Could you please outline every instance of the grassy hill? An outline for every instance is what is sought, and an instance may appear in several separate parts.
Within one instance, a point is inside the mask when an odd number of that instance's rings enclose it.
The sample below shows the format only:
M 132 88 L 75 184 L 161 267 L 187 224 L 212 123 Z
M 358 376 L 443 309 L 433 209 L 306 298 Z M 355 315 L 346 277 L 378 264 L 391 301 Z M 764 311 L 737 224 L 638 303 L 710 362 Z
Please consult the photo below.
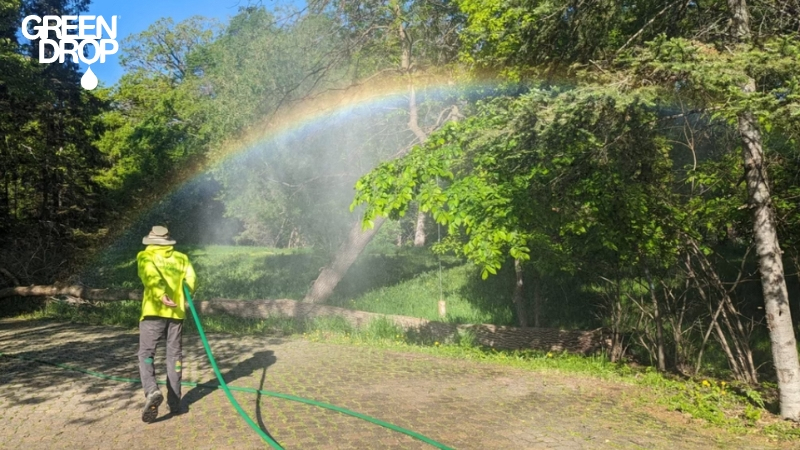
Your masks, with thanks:
M 307 249 L 293 250 L 240 246 L 177 246 L 178 250 L 189 254 L 199 276 L 198 298 L 267 299 L 287 298 L 300 300 L 327 261 L 326 257 Z M 440 297 L 439 259 L 427 249 L 402 248 L 390 250 L 369 250 L 361 256 L 338 286 L 328 304 L 359 310 L 388 314 L 398 314 L 438 320 L 438 301 Z M 514 325 L 516 321 L 511 300 L 514 283 L 513 271 L 506 267 L 488 280 L 481 280 L 477 268 L 455 257 L 446 256 L 441 259 L 441 293 L 447 304 L 447 321 L 462 323 L 491 323 L 501 325 Z M 101 287 L 139 288 L 135 257 L 139 247 L 129 249 L 109 251 L 85 270 L 82 277 L 85 284 Z M 577 304 L 571 307 L 569 299 L 581 294 L 554 283 L 544 286 L 543 325 L 573 327 L 593 326 L 591 315 Z M 526 295 L 530 296 L 532 290 L 527 288 Z

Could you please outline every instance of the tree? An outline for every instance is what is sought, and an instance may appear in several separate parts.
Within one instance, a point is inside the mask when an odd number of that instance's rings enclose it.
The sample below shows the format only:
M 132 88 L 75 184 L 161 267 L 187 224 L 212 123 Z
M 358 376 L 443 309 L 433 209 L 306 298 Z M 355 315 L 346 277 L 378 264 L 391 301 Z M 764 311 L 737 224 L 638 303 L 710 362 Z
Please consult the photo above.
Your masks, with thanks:
M 465 0 L 459 3 L 468 16 L 465 32 L 465 58 L 479 67 L 499 69 L 514 80 L 534 74 L 553 82 L 570 73 L 576 92 L 602 92 L 601 85 L 620 92 L 623 97 L 642 95 L 646 98 L 674 99 L 690 108 L 677 117 L 697 116 L 701 120 L 727 120 L 742 136 L 749 204 L 756 215 L 753 224 L 774 355 L 782 396 L 782 416 L 797 420 L 798 367 L 789 311 L 764 159 L 760 126 L 782 124 L 784 132 L 795 125 L 797 99 L 794 95 L 796 64 L 797 17 L 788 13 L 798 5 L 777 8 L 770 2 L 756 2 L 748 9 L 743 1 L 677 2 L 665 5 L 646 1 L 617 3 L 560 1 L 556 2 L 527 1 L 513 8 L 494 0 Z M 653 262 L 669 264 L 680 249 L 681 235 L 693 235 L 685 225 L 667 234 L 671 239 L 657 238 L 670 224 L 651 220 L 647 216 L 686 218 L 676 223 L 695 223 L 699 219 L 674 208 L 681 203 L 666 199 L 652 203 L 660 194 L 649 181 L 641 193 L 626 187 L 600 209 L 593 201 L 576 203 L 586 210 L 562 211 L 563 216 L 576 217 L 559 226 L 582 232 L 604 223 L 609 226 L 595 235 L 626 264 L 641 260 L 645 277 L 650 280 Z M 425 182 L 416 175 L 410 180 L 402 176 L 402 166 L 421 167 L 409 161 L 401 166 L 400 171 L 383 167 L 362 181 L 356 200 L 368 203 L 367 218 L 404 207 L 400 192 L 414 192 L 413 185 Z M 504 258 L 503 247 L 513 259 L 523 246 L 526 238 L 507 239 L 505 231 L 483 213 L 478 217 L 494 231 L 465 246 L 465 253 L 477 249 L 474 260 L 490 270 Z M 617 144 L 593 130 L 579 127 L 577 138 L 555 141 L 548 151 L 557 153 L 575 145 Z M 535 108 L 517 113 L 515 119 L 501 118 L 499 123 L 522 122 L 526 116 L 532 124 L 565 119 L 563 108 L 544 114 Z M 512 148 L 535 145 L 542 135 L 516 131 L 499 140 Z M 615 222 L 599 220 L 597 214 L 622 200 L 617 210 L 632 214 Z M 652 315 L 658 326 L 658 348 L 663 340 L 658 312 L 659 301 L 653 296 Z M 580 104 L 582 96 L 575 97 L 584 117 L 594 117 L 596 104 Z M 750 34 L 747 18 L 752 13 L 763 25 L 757 34 Z M 597 179 L 598 173 L 578 171 L 578 165 L 562 175 L 581 174 L 587 180 Z M 476 149 L 474 158 L 480 159 L 495 146 L 489 142 Z M 607 109 L 598 124 L 608 120 L 628 122 Z M 441 214 L 461 214 L 465 208 L 460 201 Z M 600 97 L 620 102 L 620 95 L 608 93 Z M 585 182 L 579 192 L 598 194 Z M 657 213 L 651 208 L 660 205 L 673 211 Z M 483 128 L 498 130 L 489 118 Z M 514 208 L 500 217 L 519 216 Z M 659 367 L 663 367 L 663 352 L 658 350 Z M 475 225 L 471 223 L 472 235 L 478 236 Z M 644 215 L 634 214 L 638 210 L 651 212 Z M 742 44 L 747 39 L 759 45 Z M 652 248 L 638 242 L 656 244 Z
M 82 11 L 89 2 L 53 2 L 45 5 L 37 2 L 4 2 L 0 15 L 2 22 L 3 40 L 2 90 L 0 97 L 2 120 L 4 168 L 3 174 L 6 214 L 10 213 L 13 205 L 13 216 L 20 219 L 54 220 L 66 226 L 78 226 L 80 218 L 70 212 L 70 208 L 84 209 L 91 197 L 93 171 L 99 166 L 96 149 L 91 144 L 92 137 L 100 130 L 92 126 L 93 117 L 100 112 L 102 105 L 98 99 L 82 90 L 76 81 L 81 77 L 76 64 L 68 60 L 63 64 L 51 64 L 43 65 L 38 63 L 38 41 L 27 44 L 18 44 L 17 37 L 21 16 L 32 14 L 68 14 Z
M 753 226 L 775 365 L 781 392 L 782 416 L 800 421 L 800 376 L 781 258 L 766 172 L 758 115 L 769 121 L 776 109 L 774 104 L 756 112 L 751 107 L 758 90 L 774 91 L 774 87 L 791 78 L 787 71 L 773 70 L 771 79 L 762 75 L 762 87 L 758 88 L 751 72 L 761 72 L 751 64 L 770 53 L 779 53 L 784 61 L 787 50 L 759 52 L 750 42 L 773 42 L 778 46 L 785 45 L 788 37 L 797 35 L 798 26 L 796 3 L 780 8 L 770 2 L 755 2 L 749 8 L 743 0 L 730 0 L 726 4 L 720 1 L 700 2 L 674 2 L 657 11 L 654 2 L 635 2 L 613 6 L 598 2 L 578 5 L 572 2 L 541 3 L 533 14 L 513 23 L 526 9 L 505 9 L 492 2 L 461 2 L 465 9 L 473 12 L 469 29 L 473 42 L 487 44 L 478 48 L 478 58 L 489 64 L 500 63 L 517 70 L 526 63 L 553 68 L 559 63 L 597 64 L 595 60 L 612 61 L 627 47 L 637 42 L 651 41 L 661 33 L 666 36 L 655 60 L 682 59 L 683 65 L 670 64 L 669 77 L 661 78 L 681 90 L 687 71 L 701 68 L 696 64 L 691 66 L 673 50 L 693 48 L 705 53 L 713 50 L 704 43 L 721 46 L 729 35 L 736 47 L 730 50 L 747 69 L 743 73 L 734 66 L 726 66 L 727 80 L 710 72 L 720 70 L 720 58 L 706 58 L 707 69 L 694 79 L 704 92 L 700 93 L 705 104 L 717 93 L 728 92 L 735 86 L 741 89 L 741 102 L 733 113 L 728 109 L 727 116 L 735 119 L 741 138 L 749 202 L 754 214 Z M 490 3 L 500 14 L 500 21 L 478 14 L 476 5 Z M 754 36 L 748 23 L 752 14 L 762 23 L 769 23 Z M 544 38 L 567 52 L 541 52 Z M 513 31 L 498 39 L 491 33 L 504 26 L 512 26 Z M 726 108 L 725 103 L 717 103 L 712 108 Z M 725 22 L 730 23 L 730 35 L 725 29 Z M 546 14 L 551 20 L 539 20 Z M 690 44 L 680 38 L 690 39 Z M 726 6 L 729 16 L 725 17 Z
M 378 55 L 378 61 L 373 70 L 378 71 L 394 70 L 407 79 L 408 91 L 408 129 L 418 144 L 424 143 L 430 131 L 440 125 L 443 118 L 447 120 L 458 117 L 458 111 L 451 105 L 444 106 L 430 128 L 426 127 L 421 116 L 414 73 L 429 66 L 449 64 L 456 57 L 458 46 L 456 31 L 460 25 L 462 18 L 451 2 L 422 1 L 378 1 L 341 2 L 338 6 L 342 24 L 347 31 L 354 53 Z M 383 219 L 376 219 L 368 230 L 363 230 L 360 221 L 354 221 L 347 236 L 329 265 L 323 269 L 303 300 L 313 302 L 323 302 L 332 294 L 334 289 L 351 265 L 363 251 L 383 224 Z M 420 207 L 415 221 L 414 246 L 425 245 L 425 214 Z M 389 60 L 388 64 L 380 60 Z M 451 114 L 445 114 L 449 108 Z
M 782 255 L 776 229 L 775 212 L 771 197 L 760 127 L 752 110 L 743 110 L 737 116 L 737 125 L 741 137 L 746 181 L 750 203 L 753 213 L 753 229 L 766 311 L 772 351 L 780 393 L 781 416 L 796 421 L 800 421 L 800 367 L 783 266 Z M 750 26 L 750 13 L 744 0 L 729 0 L 729 6 L 732 17 L 732 37 L 737 44 L 749 44 L 752 37 Z M 755 79 L 748 77 L 741 87 L 746 95 L 756 91 Z
M 615 265 L 636 266 L 643 258 L 654 256 L 665 259 L 675 235 L 667 234 L 669 213 L 653 193 L 663 189 L 670 177 L 663 140 L 655 132 L 650 100 L 640 91 L 617 94 L 606 87 L 563 92 L 539 88 L 515 100 L 499 99 L 488 104 L 462 123 L 450 125 L 432 138 L 426 148 L 417 148 L 400 161 L 385 163 L 359 181 L 354 204 L 366 203 L 365 223 L 377 217 L 403 215 L 414 198 L 440 223 L 448 226 L 448 238 L 443 249 L 454 250 L 483 267 L 483 278 L 496 273 L 507 257 L 532 261 L 542 274 L 556 269 L 574 270 L 569 261 L 579 254 L 585 262 L 592 255 L 614 254 Z M 654 212 L 662 213 L 664 220 L 652 218 Z
M 216 22 L 195 16 L 177 24 L 168 19 L 159 20 L 141 33 L 127 38 L 121 56 L 121 63 L 127 71 L 115 86 L 103 93 L 114 108 L 103 115 L 106 131 L 97 143 L 110 166 L 96 178 L 107 189 L 106 206 L 123 224 L 141 208 L 184 179 L 192 168 L 203 161 L 210 136 L 204 130 L 206 118 L 204 114 L 205 106 L 196 80 L 199 63 L 193 55 L 215 38 Z
M 114 131 L 105 135 L 103 147 L 116 164 L 101 179 L 119 193 L 150 185 L 158 178 L 182 179 L 180 166 L 193 166 L 222 157 L 230 144 L 268 123 L 277 111 L 290 111 L 297 103 L 331 89 L 347 88 L 376 76 L 389 67 L 407 80 L 409 88 L 407 131 L 397 133 L 397 127 L 384 127 L 401 117 L 396 114 L 364 122 L 389 130 L 368 149 L 362 142 L 348 142 L 341 155 L 351 162 L 356 154 L 358 162 L 331 173 L 340 164 L 321 152 L 318 141 L 297 136 L 297 143 L 277 142 L 270 148 L 217 166 L 212 173 L 221 186 L 217 198 L 225 204 L 227 216 L 241 220 L 245 228 L 239 241 L 275 245 L 311 244 L 329 248 L 345 236 L 358 237 L 361 232 L 360 222 L 342 230 L 333 216 L 323 217 L 308 207 L 348 203 L 336 195 L 372 166 L 363 165 L 407 147 L 409 139 L 424 139 L 427 132 L 451 117 L 431 107 L 422 108 L 413 78 L 415 69 L 453 57 L 457 40 L 450 27 L 444 37 L 438 31 L 446 27 L 454 10 L 453 4 L 377 3 L 368 4 L 312 5 L 313 13 L 278 17 L 260 7 L 243 8 L 218 35 L 212 32 L 213 27 L 196 18 L 176 25 L 162 20 L 129 42 L 130 51 L 122 58 L 129 70 L 113 97 L 122 108 L 106 116 Z M 369 242 L 369 238 L 355 244 L 344 242 L 342 254 L 352 253 L 348 263 L 335 263 L 342 275 Z M 331 293 L 340 276 L 315 284 L 316 288 L 327 286 L 324 293 L 308 294 L 319 302 Z M 377 15 L 363 15 L 361 6 L 366 6 Z M 286 145 L 300 146 L 304 152 L 291 151 Z M 320 165 L 324 159 L 334 164 Z
M 65 268 L 65 258 L 44 257 L 38 253 L 71 246 L 78 240 L 73 237 L 93 233 L 97 228 L 102 215 L 95 207 L 99 192 L 94 176 L 103 168 L 104 162 L 93 142 L 103 130 L 97 117 L 107 106 L 99 97 L 79 87 L 80 74 L 78 65 L 68 58 L 64 63 L 39 64 L 39 41 L 19 41 L 22 18 L 28 15 L 74 15 L 86 10 L 89 1 L 4 1 L 0 6 L 0 142 L 0 231 L 3 235 L 2 258 L 26 281 L 40 280 L 49 281 Z M 30 267 L 32 259 L 41 259 L 39 267 Z
M 177 84 L 193 75 L 197 75 L 198 61 L 191 61 L 195 57 L 193 53 L 212 42 L 218 34 L 219 25 L 215 20 L 197 16 L 193 16 L 175 25 L 171 18 L 163 18 L 150 25 L 147 30 L 127 38 L 123 44 L 125 51 L 121 56 L 120 65 L 129 72 L 139 71 L 153 75 L 163 75 Z
M 679 82 L 687 97 L 694 97 L 696 102 L 712 103 L 717 115 L 735 125 L 741 139 L 744 173 L 748 196 L 747 207 L 753 210 L 752 231 L 759 263 L 759 268 L 775 367 L 781 396 L 781 416 L 800 421 L 800 374 L 782 261 L 782 252 L 777 237 L 775 215 L 764 153 L 761 123 L 771 128 L 773 123 L 782 123 L 786 127 L 785 111 L 796 107 L 791 99 L 785 99 L 782 94 L 786 82 L 793 77 L 792 72 L 797 70 L 796 56 L 798 49 L 796 45 L 787 45 L 786 37 L 770 38 L 759 49 L 743 43 L 747 11 L 741 9 L 743 4 L 731 3 L 732 23 L 735 50 L 721 52 L 714 48 L 700 43 L 682 40 L 656 40 L 647 52 L 646 66 L 655 71 L 655 77 L 661 80 L 667 77 L 669 83 Z M 699 71 L 689 75 L 687 69 Z M 675 51 L 686 52 L 679 56 Z M 760 85 L 757 89 L 756 77 Z

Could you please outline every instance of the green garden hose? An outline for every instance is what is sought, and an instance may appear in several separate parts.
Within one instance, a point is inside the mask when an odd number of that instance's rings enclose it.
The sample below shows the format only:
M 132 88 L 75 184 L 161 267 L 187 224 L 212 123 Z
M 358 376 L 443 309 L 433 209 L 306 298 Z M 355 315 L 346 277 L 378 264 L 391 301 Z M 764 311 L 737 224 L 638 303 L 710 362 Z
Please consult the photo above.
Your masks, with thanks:
M 217 365 L 206 337 L 201 323 L 188 288 L 184 283 L 183 288 L 186 300 L 195 322 L 200 337 L 205 350 L 220 386 L 230 402 L 239 414 L 251 428 L 259 434 L 272 448 L 282 450 L 284 448 L 279 444 L 258 426 L 242 408 L 238 402 L 231 393 Z
M 280 445 L 259 427 L 244 411 L 229 391 L 234 391 L 259 394 L 294 401 L 343 413 L 409 436 L 443 450 L 453 450 L 452 448 L 412 431 L 366 415 L 334 405 L 291 395 L 260 389 L 232 386 L 228 386 L 224 380 L 212 353 L 190 295 L 185 285 L 184 290 L 189 308 L 193 316 L 202 342 L 218 380 L 218 385 L 182 381 L 182 386 L 216 389 L 222 389 L 236 410 L 253 429 L 274 449 L 283 449 Z M 7 354 L 0 352 L 0 356 L 25 360 L 91 375 L 98 378 L 127 383 L 141 383 L 140 379 L 113 376 L 73 366 L 17 355 Z M 165 381 L 157 382 L 163 385 Z

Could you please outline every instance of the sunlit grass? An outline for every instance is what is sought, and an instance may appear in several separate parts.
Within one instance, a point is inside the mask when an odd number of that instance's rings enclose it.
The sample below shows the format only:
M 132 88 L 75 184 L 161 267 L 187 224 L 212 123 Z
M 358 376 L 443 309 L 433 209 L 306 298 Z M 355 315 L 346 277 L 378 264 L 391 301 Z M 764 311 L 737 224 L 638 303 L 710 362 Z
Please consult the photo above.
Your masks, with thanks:
M 438 302 L 440 298 L 445 299 L 446 313 L 445 321 L 460 323 L 488 323 L 511 326 L 514 322 L 509 292 L 503 292 L 496 282 L 486 281 L 474 282 L 478 272 L 471 264 L 465 264 L 442 271 L 441 290 L 438 270 L 432 270 L 418 275 L 410 280 L 395 285 L 378 287 L 354 298 L 346 299 L 339 298 L 331 303 L 348 308 L 384 314 L 404 315 L 432 320 L 443 320 L 439 317 Z
M 263 247 L 225 246 L 188 247 L 182 249 L 176 247 L 189 255 L 198 274 L 197 299 L 225 298 L 236 299 L 302 299 L 321 269 L 328 262 L 327 258 L 305 249 L 289 250 Z M 364 254 L 351 268 L 336 288 L 328 304 L 336 306 L 385 314 L 397 314 L 441 321 L 438 313 L 439 289 L 439 259 L 427 249 L 404 248 L 396 251 Z M 513 284 L 504 276 L 482 281 L 475 267 L 454 257 L 443 257 L 442 290 L 447 310 L 446 321 L 461 323 L 491 323 L 501 325 L 514 324 L 510 298 Z M 84 283 L 90 286 L 141 289 L 135 265 L 136 249 L 110 254 L 86 271 Z

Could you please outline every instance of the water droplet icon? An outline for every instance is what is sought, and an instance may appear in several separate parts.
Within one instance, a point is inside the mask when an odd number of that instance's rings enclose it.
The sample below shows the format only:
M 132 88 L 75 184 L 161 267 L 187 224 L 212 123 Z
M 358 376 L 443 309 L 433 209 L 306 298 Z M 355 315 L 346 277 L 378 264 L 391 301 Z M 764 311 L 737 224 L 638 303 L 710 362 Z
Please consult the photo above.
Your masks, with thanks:
M 81 86 L 87 90 L 91 90 L 98 86 L 98 80 L 96 76 L 91 69 L 91 67 L 89 67 L 82 77 L 81 80 Z

